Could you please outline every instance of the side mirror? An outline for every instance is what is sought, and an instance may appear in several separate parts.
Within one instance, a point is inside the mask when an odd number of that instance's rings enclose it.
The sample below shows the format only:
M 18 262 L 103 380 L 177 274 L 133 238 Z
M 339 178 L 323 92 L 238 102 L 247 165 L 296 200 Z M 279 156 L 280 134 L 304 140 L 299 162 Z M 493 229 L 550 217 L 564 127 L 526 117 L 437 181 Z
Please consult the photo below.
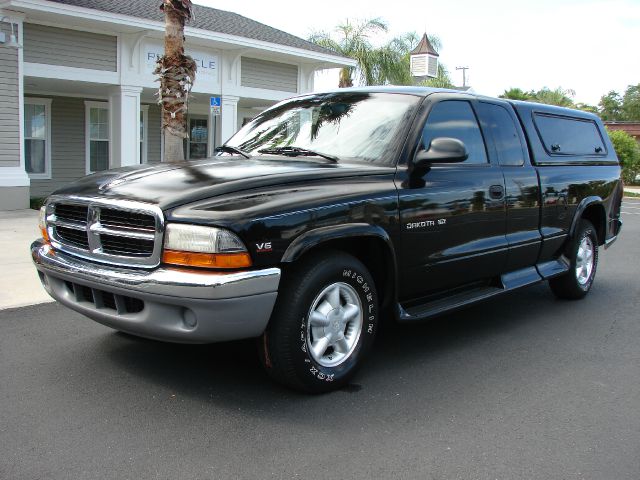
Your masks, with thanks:
M 424 171 L 428 169 L 432 163 L 455 163 L 465 161 L 468 157 L 468 152 L 463 142 L 457 139 L 446 137 L 439 137 L 432 140 L 428 150 L 421 150 L 417 153 L 413 163 L 413 169 L 419 171 Z

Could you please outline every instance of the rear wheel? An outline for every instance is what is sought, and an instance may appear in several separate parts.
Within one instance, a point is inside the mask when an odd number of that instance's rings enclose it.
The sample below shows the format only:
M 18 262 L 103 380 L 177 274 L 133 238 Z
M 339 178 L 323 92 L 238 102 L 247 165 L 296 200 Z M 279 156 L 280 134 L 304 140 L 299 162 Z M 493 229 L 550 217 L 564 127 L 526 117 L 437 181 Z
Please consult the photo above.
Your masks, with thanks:
M 596 272 L 598 260 L 598 239 L 595 229 L 591 223 L 586 220 L 581 220 L 577 234 L 568 246 L 565 253 L 570 260 L 570 268 L 568 272 L 549 281 L 550 288 L 558 298 L 571 299 L 582 299 L 590 290 L 594 280 Z
M 260 358 L 266 370 L 272 378 L 295 389 L 316 393 L 326 392 L 339 388 L 347 383 L 361 364 L 372 345 L 378 322 L 378 299 L 373 279 L 367 269 L 359 260 L 345 253 L 328 250 L 311 255 L 287 272 L 279 289 L 278 300 L 268 327 L 259 342 Z

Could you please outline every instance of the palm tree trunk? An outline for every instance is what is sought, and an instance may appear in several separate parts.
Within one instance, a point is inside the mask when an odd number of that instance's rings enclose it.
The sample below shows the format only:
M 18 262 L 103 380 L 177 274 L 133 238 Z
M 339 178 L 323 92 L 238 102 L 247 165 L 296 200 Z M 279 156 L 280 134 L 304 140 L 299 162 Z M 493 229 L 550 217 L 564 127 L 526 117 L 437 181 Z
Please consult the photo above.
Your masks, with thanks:
M 164 156 L 163 161 L 170 162 L 184 161 L 183 141 L 187 136 L 187 115 L 188 99 L 191 88 L 195 79 L 196 65 L 192 58 L 184 54 L 184 28 L 186 21 L 192 17 L 192 5 L 191 0 L 163 0 L 161 7 L 165 16 L 165 27 L 164 56 L 158 59 L 155 73 L 159 75 L 160 85 L 158 102 L 162 107 L 162 126 L 164 134 Z
M 352 78 L 351 71 L 350 69 L 345 67 L 340 70 L 339 81 L 339 88 L 346 88 L 351 87 L 353 86 L 353 82 Z

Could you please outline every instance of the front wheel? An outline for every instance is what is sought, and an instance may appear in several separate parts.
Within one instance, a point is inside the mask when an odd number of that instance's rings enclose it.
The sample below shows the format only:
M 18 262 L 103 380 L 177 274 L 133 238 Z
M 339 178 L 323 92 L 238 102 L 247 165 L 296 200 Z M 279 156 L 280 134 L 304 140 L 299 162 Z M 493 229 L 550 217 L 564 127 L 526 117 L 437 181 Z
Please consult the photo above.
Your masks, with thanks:
M 558 298 L 569 299 L 582 299 L 590 290 L 594 280 L 596 272 L 598 260 L 598 239 L 595 229 L 591 223 L 586 220 L 581 220 L 577 234 L 569 244 L 565 253 L 570 261 L 570 270 L 564 274 L 548 281 L 552 291 Z
M 290 387 L 307 392 L 320 393 L 337 389 L 346 384 L 360 365 L 372 345 L 378 323 L 378 299 L 373 279 L 364 265 L 353 256 L 340 252 L 327 250 L 309 256 L 286 272 L 279 290 L 278 300 L 268 327 L 259 342 L 260 358 L 266 370 L 272 378 Z

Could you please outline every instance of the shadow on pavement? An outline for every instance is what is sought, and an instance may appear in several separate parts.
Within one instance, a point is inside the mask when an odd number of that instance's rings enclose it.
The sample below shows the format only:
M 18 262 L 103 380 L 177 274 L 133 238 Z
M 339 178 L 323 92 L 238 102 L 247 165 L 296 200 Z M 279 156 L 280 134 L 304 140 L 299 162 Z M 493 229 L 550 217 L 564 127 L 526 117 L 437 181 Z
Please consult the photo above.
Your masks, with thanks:
M 211 402 L 223 407 L 263 410 L 267 404 L 287 409 L 296 404 L 314 403 L 333 396 L 378 396 L 386 389 L 402 390 L 404 383 L 393 383 L 409 370 L 437 367 L 443 358 L 452 354 L 463 354 L 487 341 L 498 342 L 513 329 L 520 330 L 533 323 L 545 320 L 538 312 L 553 305 L 560 310 L 569 307 L 567 303 L 555 302 L 545 285 L 540 285 L 417 325 L 389 326 L 380 332 L 371 356 L 351 384 L 337 392 L 322 396 L 311 396 L 295 392 L 273 383 L 264 372 L 258 360 L 254 340 L 210 345 L 178 345 L 147 340 L 119 333 L 100 337 L 97 354 L 106 354 L 118 368 L 147 381 L 165 386 L 197 401 Z M 448 364 L 447 378 L 468 370 L 469 364 Z M 526 344 L 526 338 L 518 341 Z

